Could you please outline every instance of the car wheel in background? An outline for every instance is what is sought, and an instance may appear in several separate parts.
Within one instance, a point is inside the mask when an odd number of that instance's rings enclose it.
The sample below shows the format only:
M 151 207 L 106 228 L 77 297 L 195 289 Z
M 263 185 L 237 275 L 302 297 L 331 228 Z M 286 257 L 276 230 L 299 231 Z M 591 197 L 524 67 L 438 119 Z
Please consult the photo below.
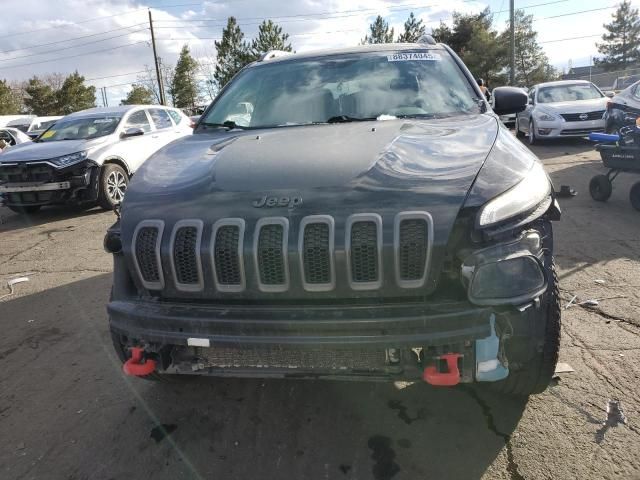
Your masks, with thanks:
M 612 193 L 612 185 L 609 179 L 606 175 L 595 175 L 591 180 L 589 184 L 589 191 L 591 196 L 594 200 L 603 202 L 608 200 Z
M 636 210 L 640 211 L 640 182 L 636 182 L 631 188 L 629 196 L 630 196 L 630 201 L 632 205 Z
M 529 122 L 528 141 L 529 145 L 534 145 L 538 143 L 537 136 L 536 138 L 535 131 L 535 126 L 532 120 Z
M 100 207 L 106 210 L 112 210 L 118 204 L 122 202 L 128 185 L 129 178 L 126 171 L 120 165 L 114 164 L 106 164 L 102 169 L 100 180 L 98 203 Z
M 42 205 L 22 206 L 13 206 L 9 205 L 8 208 L 13 211 L 17 213 L 24 214 L 32 214 L 36 213 L 40 210 L 41 206 Z
M 515 127 L 515 133 L 516 137 L 521 138 L 524 136 L 524 132 L 520 131 L 519 120 L 516 116 Z

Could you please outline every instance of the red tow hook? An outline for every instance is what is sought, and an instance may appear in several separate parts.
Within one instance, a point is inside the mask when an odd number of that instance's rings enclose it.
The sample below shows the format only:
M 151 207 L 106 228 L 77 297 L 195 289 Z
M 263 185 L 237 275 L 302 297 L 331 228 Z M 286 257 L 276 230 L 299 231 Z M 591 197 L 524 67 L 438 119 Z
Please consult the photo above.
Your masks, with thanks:
M 424 370 L 423 375 L 423 380 L 432 385 L 437 386 L 454 386 L 458 384 L 460 380 L 460 373 L 457 362 L 458 358 L 462 357 L 462 354 L 456 353 L 448 353 L 435 358 L 446 360 L 447 368 L 448 372 L 439 372 L 436 365 L 427 366 Z
M 130 347 L 131 357 L 123 365 L 123 371 L 126 375 L 133 376 L 145 376 L 150 374 L 156 369 L 156 360 L 143 358 L 144 353 L 144 349 L 140 347 Z

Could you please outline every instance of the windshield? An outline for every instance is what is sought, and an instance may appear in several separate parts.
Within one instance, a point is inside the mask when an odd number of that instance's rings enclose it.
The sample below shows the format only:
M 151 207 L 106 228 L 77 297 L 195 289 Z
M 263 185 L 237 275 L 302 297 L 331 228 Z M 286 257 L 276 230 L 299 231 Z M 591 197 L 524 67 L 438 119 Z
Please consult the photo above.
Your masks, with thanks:
M 55 119 L 57 120 L 52 120 L 44 121 L 40 123 L 31 125 L 31 126 L 28 131 L 31 132 L 40 132 L 45 130 L 57 122 L 59 120 Z
M 446 52 L 422 50 L 414 52 L 378 52 L 371 54 L 344 55 L 296 61 L 287 61 L 247 69 L 225 90 L 201 123 L 220 125 L 226 122 L 231 126 L 258 128 L 319 123 L 324 123 L 339 118 L 350 120 L 375 118 L 381 115 L 404 116 L 445 116 L 479 111 L 479 98 L 452 58 Z
M 104 115 L 91 117 L 60 119 L 50 128 L 41 135 L 38 139 L 39 142 L 57 141 L 64 140 L 71 140 L 90 139 L 104 136 L 112 134 L 116 129 L 122 117 L 119 115 Z
M 590 84 L 579 84 L 561 85 L 545 87 L 540 88 L 538 95 L 538 103 L 548 103 L 574 101 L 588 100 L 602 98 L 603 94 L 594 85 L 589 83 Z

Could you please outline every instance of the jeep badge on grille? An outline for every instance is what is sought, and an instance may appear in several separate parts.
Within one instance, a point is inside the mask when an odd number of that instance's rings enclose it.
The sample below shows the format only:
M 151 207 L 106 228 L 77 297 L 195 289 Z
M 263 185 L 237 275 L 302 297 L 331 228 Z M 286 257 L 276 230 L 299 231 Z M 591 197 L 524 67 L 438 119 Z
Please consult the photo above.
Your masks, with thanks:
M 267 196 L 265 195 L 260 198 L 253 201 L 252 206 L 256 208 L 260 208 L 265 207 L 269 208 L 278 207 L 284 207 L 293 208 L 298 205 L 302 204 L 302 196 L 295 196 L 291 197 L 285 196 L 281 197 L 273 196 Z

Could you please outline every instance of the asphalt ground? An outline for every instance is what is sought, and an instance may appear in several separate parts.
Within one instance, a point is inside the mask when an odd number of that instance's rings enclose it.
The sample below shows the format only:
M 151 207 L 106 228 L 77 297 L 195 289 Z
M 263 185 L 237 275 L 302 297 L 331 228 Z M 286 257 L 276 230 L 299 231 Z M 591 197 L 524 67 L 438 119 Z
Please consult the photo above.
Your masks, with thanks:
M 576 295 L 576 302 L 598 298 L 597 307 L 573 306 L 563 310 L 561 361 L 576 371 L 561 374 L 546 392 L 523 401 L 469 388 L 435 389 L 419 383 L 410 385 L 280 380 L 202 380 L 179 385 L 159 384 L 124 377 L 110 343 L 105 309 L 111 282 L 111 259 L 102 249 L 103 233 L 114 220 L 113 213 L 49 208 L 32 217 L 22 217 L 0 207 L 0 296 L 5 295 L 7 279 L 26 275 L 30 281 L 15 286 L 15 293 L 0 300 L 0 479 L 376 479 L 578 479 L 640 478 L 640 295 L 640 215 L 628 202 L 628 189 L 640 176 L 619 175 L 608 203 L 593 202 L 588 193 L 589 178 L 605 171 L 591 145 L 582 141 L 567 141 L 533 148 L 544 163 L 556 185 L 570 185 L 579 195 L 562 201 L 563 220 L 555 225 L 556 251 L 564 306 Z

